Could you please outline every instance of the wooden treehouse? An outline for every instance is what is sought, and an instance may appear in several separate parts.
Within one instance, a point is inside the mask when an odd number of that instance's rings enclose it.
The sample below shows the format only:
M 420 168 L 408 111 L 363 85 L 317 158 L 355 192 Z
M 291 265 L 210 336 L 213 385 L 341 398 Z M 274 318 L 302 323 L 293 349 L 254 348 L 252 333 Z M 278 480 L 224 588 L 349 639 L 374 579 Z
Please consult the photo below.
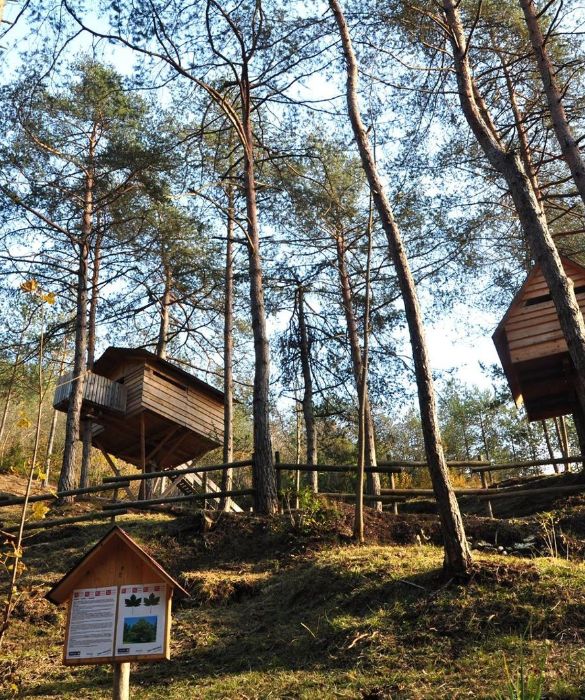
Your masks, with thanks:
M 93 371 L 85 374 L 82 410 L 82 418 L 92 422 L 92 444 L 106 454 L 115 456 L 146 471 L 169 469 L 198 458 L 223 443 L 223 393 L 169 362 L 143 349 L 109 347 L 94 364 Z M 65 375 L 59 380 L 54 399 L 54 408 L 66 412 L 72 388 L 71 375 Z
M 533 421 L 578 412 L 578 408 L 575 387 L 576 374 L 549 290 L 539 265 L 536 265 L 530 272 L 493 335 L 493 340 L 517 407 L 524 404 L 529 420 Z M 567 258 L 562 258 L 563 266 L 568 277 L 572 280 L 576 296 L 582 313 L 585 309 L 585 268 Z

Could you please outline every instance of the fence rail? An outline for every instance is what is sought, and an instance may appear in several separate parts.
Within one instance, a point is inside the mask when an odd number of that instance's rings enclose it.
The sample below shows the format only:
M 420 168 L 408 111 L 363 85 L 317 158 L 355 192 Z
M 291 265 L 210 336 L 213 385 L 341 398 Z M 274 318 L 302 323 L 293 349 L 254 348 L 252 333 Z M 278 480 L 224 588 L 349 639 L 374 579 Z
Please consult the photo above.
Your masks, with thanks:
M 137 474 L 106 477 L 102 480 L 104 484 L 112 484 L 127 481 L 147 480 L 162 477 L 168 477 L 179 476 L 194 473 L 204 473 L 222 470 L 228 468 L 239 468 L 248 467 L 253 465 L 253 459 L 222 464 L 202 466 L 196 466 L 180 469 L 156 471 Z
M 26 502 L 30 503 L 39 502 L 46 500 L 58 500 L 69 497 L 100 492 L 110 490 L 115 490 L 126 487 L 130 485 L 126 478 L 114 484 L 105 484 L 52 493 L 35 494 L 28 497 L 0 498 L 0 507 L 5 507 L 15 505 L 20 505 Z

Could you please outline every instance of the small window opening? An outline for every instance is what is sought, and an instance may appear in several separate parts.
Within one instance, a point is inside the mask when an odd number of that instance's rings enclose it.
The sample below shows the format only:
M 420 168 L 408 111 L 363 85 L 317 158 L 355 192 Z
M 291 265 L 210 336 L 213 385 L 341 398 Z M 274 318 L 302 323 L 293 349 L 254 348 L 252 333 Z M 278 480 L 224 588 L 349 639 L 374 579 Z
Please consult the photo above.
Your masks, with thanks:
M 552 298 L 550 294 L 548 294 L 537 296 L 526 300 L 525 305 L 526 307 L 543 303 L 550 301 Z M 574 291 L 575 295 L 585 292 L 585 285 L 582 285 L 575 288 Z
M 187 391 L 187 387 L 176 381 L 159 372 L 154 369 L 153 375 L 182 390 Z

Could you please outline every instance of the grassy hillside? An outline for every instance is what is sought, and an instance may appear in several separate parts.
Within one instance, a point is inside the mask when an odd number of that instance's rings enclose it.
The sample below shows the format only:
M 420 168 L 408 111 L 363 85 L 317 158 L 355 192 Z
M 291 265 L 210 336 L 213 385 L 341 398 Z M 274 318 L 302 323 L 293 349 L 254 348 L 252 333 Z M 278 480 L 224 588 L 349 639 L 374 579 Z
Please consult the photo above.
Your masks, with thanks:
M 306 519 L 286 517 L 221 516 L 217 523 L 195 516 L 174 519 L 163 515 L 125 516 L 119 522 L 188 588 L 192 597 L 174 609 L 172 661 L 132 667 L 133 699 L 239 698 L 505 698 L 522 667 L 527 681 L 535 682 L 544 673 L 545 698 L 585 698 L 585 565 L 579 561 L 544 558 L 524 558 L 476 552 L 477 573 L 469 584 L 462 586 L 440 579 L 441 549 L 434 544 L 437 523 L 433 516 L 370 515 L 367 524 L 372 545 L 357 548 L 349 540 L 350 509 L 316 510 Z M 42 599 L 45 592 L 110 526 L 93 524 L 43 532 L 28 537 L 22 597 L 0 656 L 0 698 L 111 698 L 111 670 L 108 666 L 69 668 L 60 665 L 64 612 Z M 539 521 L 495 524 L 478 518 L 468 523 L 476 538 L 515 537 L 539 530 Z M 580 506 L 574 509 L 572 523 L 581 523 Z

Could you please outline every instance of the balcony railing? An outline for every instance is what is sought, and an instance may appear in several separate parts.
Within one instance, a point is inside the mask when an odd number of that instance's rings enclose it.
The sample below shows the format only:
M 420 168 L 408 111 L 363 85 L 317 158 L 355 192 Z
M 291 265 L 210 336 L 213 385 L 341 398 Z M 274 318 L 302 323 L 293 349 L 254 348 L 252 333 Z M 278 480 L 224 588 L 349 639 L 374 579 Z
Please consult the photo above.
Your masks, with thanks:
M 125 386 L 102 376 L 87 371 L 84 376 L 83 401 L 84 408 L 90 406 L 105 409 L 119 413 L 126 413 L 127 390 Z M 68 373 L 59 378 L 55 392 L 53 403 L 54 407 L 61 410 L 66 410 L 72 390 L 73 383 L 72 378 L 72 373 Z

